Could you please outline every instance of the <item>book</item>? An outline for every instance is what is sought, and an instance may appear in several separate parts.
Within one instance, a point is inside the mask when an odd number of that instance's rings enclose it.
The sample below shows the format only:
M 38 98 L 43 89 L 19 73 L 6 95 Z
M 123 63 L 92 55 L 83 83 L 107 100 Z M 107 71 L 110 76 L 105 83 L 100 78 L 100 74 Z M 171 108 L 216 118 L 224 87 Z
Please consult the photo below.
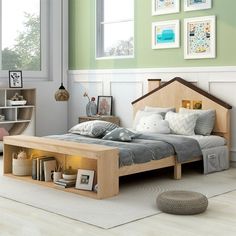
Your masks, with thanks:
M 40 156 L 42 157 L 37 157 L 36 160 L 37 163 L 36 166 L 37 180 L 40 180 L 40 159 L 45 158 L 45 156 Z
M 37 158 L 33 158 L 35 159 L 32 159 L 32 179 L 37 180 Z
M 55 159 L 53 160 L 45 160 L 43 164 L 44 164 L 44 178 L 45 182 L 52 182 L 53 180 L 53 172 L 55 171 L 57 164 L 56 160 Z
M 39 161 L 39 179 L 40 181 L 44 181 L 45 180 L 44 167 L 44 162 L 47 161 L 51 160 L 55 160 L 55 158 L 53 157 L 43 157 L 45 158 L 41 158 Z
M 72 180 L 60 179 L 59 178 L 58 182 L 68 184 L 72 183 L 76 183 L 76 179 Z
M 56 181 L 55 184 L 56 185 L 60 187 L 67 188 L 71 187 L 75 187 L 75 182 L 71 183 L 65 183 L 58 181 Z

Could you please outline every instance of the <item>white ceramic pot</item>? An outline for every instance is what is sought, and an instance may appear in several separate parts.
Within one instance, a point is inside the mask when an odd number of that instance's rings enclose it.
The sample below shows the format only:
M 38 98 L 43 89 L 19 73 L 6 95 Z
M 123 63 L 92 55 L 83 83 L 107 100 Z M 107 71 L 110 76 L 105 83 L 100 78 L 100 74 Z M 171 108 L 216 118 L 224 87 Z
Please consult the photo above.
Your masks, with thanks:
M 30 159 L 11 159 L 13 160 L 12 163 L 12 171 L 13 175 L 21 176 L 25 176 L 32 175 L 32 160 Z

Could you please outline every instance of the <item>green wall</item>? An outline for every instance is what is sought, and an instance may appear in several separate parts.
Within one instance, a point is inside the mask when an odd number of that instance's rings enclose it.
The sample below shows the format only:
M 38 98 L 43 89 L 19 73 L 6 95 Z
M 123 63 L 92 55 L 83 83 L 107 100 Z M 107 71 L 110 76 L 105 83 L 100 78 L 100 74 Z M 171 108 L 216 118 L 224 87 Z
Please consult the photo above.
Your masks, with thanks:
M 236 66 L 236 19 L 235 14 L 236 4 L 236 0 L 213 0 L 213 8 L 208 10 L 185 12 L 183 10 L 183 0 L 181 0 L 181 13 L 158 16 L 151 16 L 151 4 L 152 0 L 135 0 L 135 57 L 132 59 L 95 60 L 95 0 L 69 0 L 69 70 L 85 69 L 138 68 L 186 67 L 205 66 Z M 215 59 L 184 60 L 183 37 L 183 18 L 202 16 L 208 15 L 216 15 L 216 22 L 217 36 L 216 40 L 217 50 Z M 151 50 L 151 23 L 160 20 L 172 20 L 175 19 L 181 19 L 181 47 L 176 49 L 167 49 Z

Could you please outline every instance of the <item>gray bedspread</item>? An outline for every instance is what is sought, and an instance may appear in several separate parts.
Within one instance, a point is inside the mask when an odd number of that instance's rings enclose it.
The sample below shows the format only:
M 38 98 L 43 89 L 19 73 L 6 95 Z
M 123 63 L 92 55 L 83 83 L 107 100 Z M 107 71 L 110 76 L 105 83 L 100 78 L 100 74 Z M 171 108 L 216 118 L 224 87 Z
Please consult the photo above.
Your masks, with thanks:
M 180 163 L 202 155 L 201 150 L 197 141 L 193 139 L 181 137 L 176 138 L 176 136 L 168 135 L 157 134 L 153 135 L 146 135 L 142 134 L 137 137 L 130 142 L 126 142 L 112 141 L 94 138 L 87 137 L 75 134 L 65 134 L 63 135 L 56 135 L 46 136 L 49 138 L 53 138 L 61 140 L 92 144 L 97 144 L 115 147 L 119 148 L 119 163 L 120 167 L 135 164 L 148 162 L 152 160 L 157 160 L 173 155 L 177 155 L 177 159 Z

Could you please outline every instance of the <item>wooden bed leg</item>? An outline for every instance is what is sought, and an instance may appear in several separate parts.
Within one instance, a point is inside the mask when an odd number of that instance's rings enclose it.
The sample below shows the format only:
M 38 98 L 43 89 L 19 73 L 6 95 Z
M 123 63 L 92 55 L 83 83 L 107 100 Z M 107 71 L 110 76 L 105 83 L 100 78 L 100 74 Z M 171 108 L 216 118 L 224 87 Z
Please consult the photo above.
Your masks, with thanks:
M 181 176 L 182 172 L 181 174 L 182 170 L 182 167 L 180 163 L 176 163 L 174 167 L 174 179 L 178 180 L 181 179 Z

